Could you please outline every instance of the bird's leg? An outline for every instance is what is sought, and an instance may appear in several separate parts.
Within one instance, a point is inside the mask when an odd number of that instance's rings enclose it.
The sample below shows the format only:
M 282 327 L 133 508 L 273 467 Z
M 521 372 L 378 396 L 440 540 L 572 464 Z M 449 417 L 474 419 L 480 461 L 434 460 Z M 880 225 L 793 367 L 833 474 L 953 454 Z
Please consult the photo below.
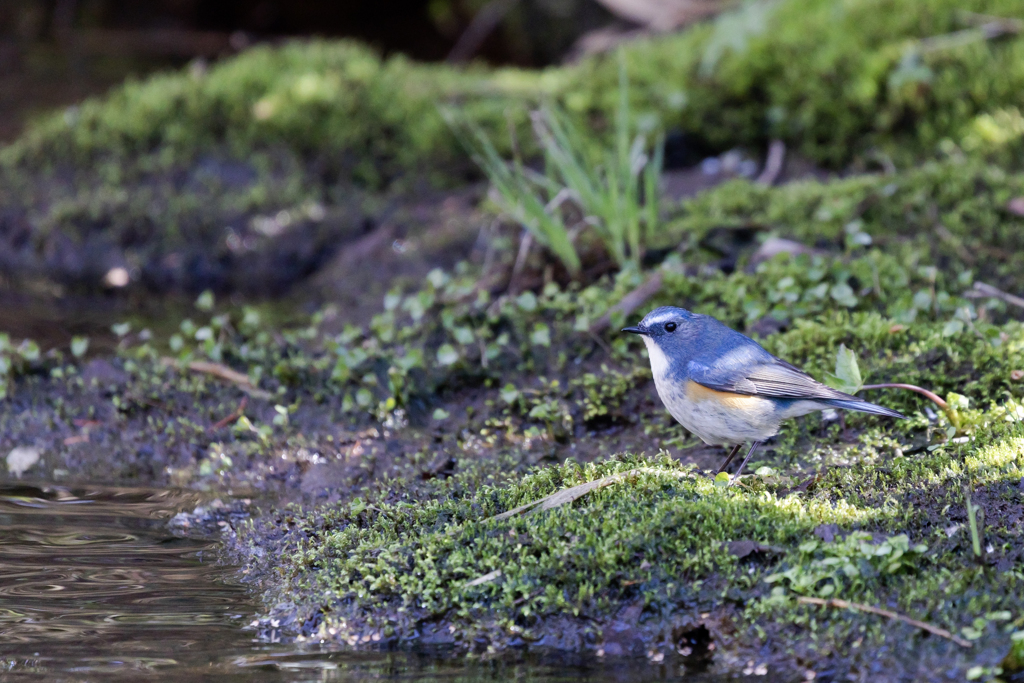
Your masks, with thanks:
M 755 440 L 752 444 L 746 456 L 740 465 L 736 473 L 730 481 L 730 485 L 738 479 L 748 461 L 761 442 Z
M 721 473 L 725 471 L 727 467 L 737 454 L 741 448 L 742 444 L 736 444 L 733 448 L 729 455 L 721 466 L 716 475 Z

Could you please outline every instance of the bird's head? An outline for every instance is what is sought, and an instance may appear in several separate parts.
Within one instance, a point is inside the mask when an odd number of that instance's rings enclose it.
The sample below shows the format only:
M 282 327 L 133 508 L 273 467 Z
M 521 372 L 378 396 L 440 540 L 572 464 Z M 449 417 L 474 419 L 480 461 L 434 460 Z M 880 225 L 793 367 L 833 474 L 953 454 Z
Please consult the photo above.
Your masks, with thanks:
M 652 368 L 657 375 L 659 369 L 667 370 L 672 361 L 687 362 L 698 345 L 702 327 L 700 317 L 682 308 L 665 306 L 655 309 L 646 315 L 637 326 L 623 328 L 622 331 L 641 335 L 651 356 Z

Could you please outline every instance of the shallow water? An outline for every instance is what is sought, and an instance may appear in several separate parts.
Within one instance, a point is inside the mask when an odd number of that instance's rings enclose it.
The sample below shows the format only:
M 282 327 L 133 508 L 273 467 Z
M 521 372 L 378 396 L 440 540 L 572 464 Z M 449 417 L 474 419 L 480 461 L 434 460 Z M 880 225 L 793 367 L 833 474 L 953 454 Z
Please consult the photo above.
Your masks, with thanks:
M 357 654 L 291 645 L 273 645 L 257 641 L 246 627 L 257 611 L 243 587 L 232 580 L 234 569 L 214 563 L 216 540 L 180 539 L 169 532 L 165 522 L 177 512 L 194 508 L 200 500 L 192 493 L 154 489 L 45 485 L 0 484 L 0 679 L 7 681 L 323 681 L 502 681 L 506 680 L 579 681 L 713 680 L 634 662 L 585 668 L 538 662 L 482 663 L 458 659 L 440 660 L 403 653 Z

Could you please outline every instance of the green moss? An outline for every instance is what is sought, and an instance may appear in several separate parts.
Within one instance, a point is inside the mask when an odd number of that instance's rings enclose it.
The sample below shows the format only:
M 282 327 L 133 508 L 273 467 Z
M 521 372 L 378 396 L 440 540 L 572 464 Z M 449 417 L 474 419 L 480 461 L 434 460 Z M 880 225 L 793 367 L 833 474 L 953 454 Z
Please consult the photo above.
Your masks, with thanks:
M 248 158 L 254 151 L 281 147 L 301 156 L 322 156 L 330 166 L 365 184 L 376 185 L 400 171 L 413 170 L 429 159 L 431 168 L 444 168 L 458 155 L 456 144 L 436 110 L 438 100 L 471 98 L 466 108 L 493 129 L 504 125 L 504 108 L 518 97 L 532 102 L 540 92 L 538 76 L 511 71 L 492 79 L 481 71 L 417 65 L 400 56 L 382 61 L 373 51 L 354 42 L 291 43 L 280 48 L 259 47 L 207 70 L 185 70 L 127 84 L 107 97 L 94 99 L 38 122 L 19 141 L 4 151 L 8 162 L 30 164 L 81 164 L 108 157 L 142 159 L 144 167 L 163 167 L 189 160 L 199 151 L 226 147 L 236 158 Z
M 945 137 L 944 158 L 909 172 L 767 188 L 736 181 L 685 203 L 667 230 L 692 247 L 662 262 L 663 288 L 647 305 L 680 304 L 751 332 L 774 319 L 784 330 L 762 340 L 768 349 L 822 377 L 833 369 L 838 345 L 856 350 L 868 381 L 903 381 L 969 398 L 963 442 L 915 394 L 891 391 L 871 397 L 910 416 L 904 423 L 850 414 L 843 426 L 812 415 L 789 424 L 752 467 L 770 467 L 727 489 L 655 452 L 659 444 L 695 446 L 654 402 L 639 341 L 612 334 L 594 339 L 588 329 L 647 276 L 630 270 L 592 282 L 492 298 L 471 266 L 431 273 L 421 285 L 390 291 L 370 325 L 326 333 L 333 310 L 279 331 L 249 310 L 199 310 L 175 330 L 148 341 L 130 334 L 119 352 L 122 384 L 87 383 L 74 373 L 16 378 L 30 398 L 0 411 L 4 433 L 23 433 L 31 420 L 46 420 L 63 439 L 88 404 L 128 434 L 114 448 L 139 453 L 129 466 L 180 485 L 266 485 L 334 458 L 345 468 L 338 504 L 294 508 L 240 530 L 239 544 L 268 604 L 292 604 L 312 637 L 412 637 L 424 622 L 507 640 L 521 633 L 537 635 L 561 618 L 585 622 L 595 635 L 627 605 L 641 604 L 655 631 L 679 618 L 736 609 L 739 643 L 794 642 L 794 660 L 876 655 L 890 633 L 873 617 L 822 614 L 794 602 L 796 594 L 830 595 L 897 609 L 980 640 L 988 653 L 1009 648 L 1004 612 L 1021 615 L 1019 525 L 1008 512 L 1020 502 L 1024 331 L 1003 302 L 966 297 L 977 278 L 1013 291 L 1024 285 L 1020 217 L 1005 207 L 1024 192 L 1024 176 L 958 155 L 991 107 L 1018 107 L 1020 38 L 903 58 L 916 38 L 954 29 L 952 2 L 778 3 L 765 36 L 748 35 L 704 70 L 700 63 L 729 28 L 709 26 L 627 48 L 636 107 L 724 146 L 782 136 L 817 160 L 838 163 L 898 144 L 910 156 L 930 156 Z M 312 219 L 351 199 L 349 181 L 377 188 L 413 168 L 429 173 L 460 166 L 461 153 L 436 115 L 436 99 L 454 98 L 494 136 L 545 93 L 602 129 L 616 60 L 601 59 L 540 74 L 452 70 L 378 58 L 352 44 L 316 44 L 257 50 L 198 75 L 174 74 L 125 89 L 44 123 L 7 151 L 7 200 L 37 212 L 41 234 L 97 235 L 113 226 L 153 230 L 173 248 L 257 217 L 277 220 L 280 209 Z M 709 235 L 748 226 L 816 246 L 822 254 L 779 257 L 726 274 L 710 267 Z M 264 395 L 234 426 L 211 435 L 209 427 L 237 410 L 239 395 L 208 377 L 172 370 L 161 359 L 168 354 L 182 366 L 194 360 L 218 361 L 246 374 Z M 567 487 L 629 470 L 637 472 L 557 509 L 495 521 L 492 516 Z M 963 485 L 988 514 L 984 531 L 993 567 L 975 560 L 964 522 Z M 379 470 L 373 448 L 398 435 L 412 445 Z M 245 154 L 245 181 L 231 187 L 219 165 Z M 833 524 L 838 538 L 806 546 L 819 526 Z M 77 462 L 72 447 L 55 440 L 52 460 Z M 760 544 L 754 556 L 735 557 L 732 540 Z M 939 652 L 933 641 L 910 640 L 916 652 Z M 55 384 L 68 392 L 59 401 L 40 398 Z M 998 13 L 1014 7 L 980 3 L 973 7 Z M 627 319 L 613 312 L 612 330 Z
M 410 192 L 425 180 L 457 186 L 476 172 L 437 107 L 452 105 L 508 154 L 512 128 L 524 157 L 535 154 L 527 111 L 553 99 L 596 136 L 611 137 L 619 60 L 608 55 L 541 71 L 417 64 L 401 57 L 382 58 L 356 43 L 316 41 L 257 48 L 208 68 L 194 67 L 126 84 L 108 95 L 38 119 L 20 139 L 0 150 L 0 206 L 26 240 L 19 241 L 11 270 L 20 277 L 44 276 L 62 286 L 95 289 L 111 264 L 96 254 L 106 253 L 150 288 L 200 291 L 206 287 L 275 294 L 315 270 L 382 200 L 366 192 Z M 682 33 L 629 44 L 622 49 L 637 127 L 683 131 L 717 150 L 740 145 L 757 149 L 776 136 L 820 164 L 864 170 L 890 157 L 902 165 L 921 159 L 993 159 L 1013 168 L 1022 150 L 1023 36 L 973 40 L 939 49 L 925 39 L 963 27 L 962 9 L 1010 17 L 1020 9 L 1010 1 L 872 0 L 857 2 L 783 0 L 758 4 Z M 905 234 L 919 226 L 953 235 L 938 250 L 969 253 L 986 230 L 1013 235 L 992 220 L 1001 202 L 969 201 L 972 188 L 950 162 L 905 178 L 911 187 L 873 179 L 850 180 L 826 191 L 800 185 L 779 196 L 732 188 L 700 201 L 700 214 L 656 242 L 667 245 L 684 228 L 713 228 L 717 210 L 732 222 L 765 201 L 769 225 L 798 218 L 813 241 L 863 214 L 868 234 Z M 969 174 L 998 198 L 1021 184 L 973 166 Z M 1005 273 L 1020 272 L 1010 240 L 989 244 Z M 274 217 L 287 216 L 294 239 L 274 239 L 285 226 Z M 752 31 L 744 13 L 758 13 L 764 32 Z M 883 200 L 893 191 L 910 207 Z M 935 195 L 913 195 L 923 185 L 936 189 Z
M 1010 1 L 955 2 L 951 0 L 843 2 L 787 2 L 754 5 L 678 36 L 639 42 L 624 48 L 637 111 L 657 116 L 665 126 L 687 130 L 720 147 L 758 145 L 772 137 L 783 137 L 812 159 L 836 165 L 877 150 L 902 158 L 935 154 L 941 141 L 985 151 L 1016 142 L 1019 137 L 1013 113 L 1021 107 L 1024 39 L 1011 37 L 1000 41 L 969 40 L 962 46 L 935 49 L 919 40 L 959 29 L 963 9 L 1013 17 L 1020 8 Z M 572 111 L 594 115 L 596 124 L 610 119 L 618 75 L 615 60 L 597 57 L 581 64 L 538 72 L 418 65 L 398 56 L 384 61 L 368 49 L 349 42 L 316 42 L 256 49 L 206 70 L 194 68 L 126 85 L 105 98 L 92 100 L 41 121 L 3 154 L 9 163 L 91 163 L 98 157 L 137 157 L 162 165 L 223 144 L 244 158 L 254 150 L 283 146 L 300 155 L 330 158 L 329 165 L 362 183 L 376 185 L 404 172 L 445 169 L 464 155 L 435 109 L 438 102 L 454 102 L 496 139 L 507 139 L 506 115 L 525 126 L 525 109 L 547 96 L 561 98 Z
M 850 236 L 865 232 L 877 247 L 881 247 L 910 266 L 949 263 L 951 268 L 940 268 L 937 277 L 948 277 L 969 268 L 993 279 L 1010 283 L 1020 268 L 1022 218 L 1006 208 L 1010 200 L 1024 194 L 1024 177 L 993 165 L 953 160 L 927 164 L 895 175 L 861 176 L 827 182 L 810 181 L 793 183 L 779 188 L 767 188 L 740 180 L 725 184 L 684 203 L 683 213 L 668 229 L 678 235 L 692 234 L 699 239 L 715 228 L 752 227 L 797 240 L 807 245 L 858 253 L 858 245 Z
M 313 581 L 316 593 L 338 595 L 338 602 L 330 605 L 329 627 L 373 610 L 407 610 L 420 618 L 454 611 L 463 618 L 495 610 L 508 625 L 520 618 L 566 612 L 576 615 L 605 613 L 638 591 L 649 601 L 673 602 L 698 599 L 702 582 L 716 569 L 731 568 L 735 563 L 720 542 L 753 537 L 767 543 L 795 543 L 820 523 L 859 524 L 878 516 L 876 512 L 839 505 L 748 495 L 737 490 L 722 488 L 667 459 L 627 459 L 582 467 L 572 463 L 546 469 L 509 485 L 485 487 L 469 495 L 457 479 L 427 502 L 415 505 L 359 502 L 325 511 L 313 526 L 303 526 L 298 535 L 310 539 L 291 548 L 285 581 Z M 563 488 L 617 473 L 628 473 L 622 482 L 590 494 L 579 504 L 500 522 L 489 519 L 492 515 Z M 473 580 L 499 570 L 500 579 L 472 584 Z
M 962 539 L 950 542 L 949 517 L 936 506 L 961 508 L 964 453 L 975 486 L 994 491 L 1019 479 L 1024 465 L 1019 447 L 1021 427 L 997 428 L 987 444 L 928 455 L 919 465 L 909 458 L 896 458 L 890 477 L 877 477 L 890 467 L 866 466 L 834 470 L 808 493 L 784 494 L 756 476 L 742 487 L 724 488 L 669 459 L 624 457 L 582 467 L 570 461 L 503 485 L 474 486 L 474 475 L 457 476 L 418 499 L 388 496 L 320 509 L 313 516 L 289 518 L 288 536 L 278 541 L 276 557 L 287 557 L 274 584 L 285 590 L 273 599 L 305 599 L 301 610 L 322 614 L 316 637 L 334 636 L 353 644 L 374 631 L 401 640 L 414 637 L 418 624 L 442 618 L 468 642 L 476 635 L 542 637 L 547 619 L 567 615 L 604 622 L 626 603 L 640 601 L 654 623 L 715 605 L 724 598 L 747 603 L 747 620 L 772 618 L 777 626 L 808 633 L 807 612 L 793 601 L 794 593 L 837 597 L 872 604 L 893 604 L 975 639 L 1004 640 L 986 614 L 1021 611 L 1018 573 L 988 574 L 974 567 Z M 494 519 L 495 515 L 552 492 L 614 474 L 624 477 L 566 506 L 508 519 Z M 737 560 L 727 544 L 733 541 L 751 541 L 774 548 L 776 560 L 766 566 Z M 820 644 L 849 653 L 844 630 L 865 622 L 859 618 Z M 821 524 L 834 524 L 839 540 L 823 542 L 809 540 Z M 1000 521 L 992 521 L 986 539 L 1000 547 L 1005 534 Z M 878 639 L 882 632 L 876 622 L 868 635 Z M 843 532 L 865 530 L 842 539 Z M 922 494 L 938 502 L 927 505 Z
M 969 399 L 962 439 L 952 440 L 944 418 L 915 393 L 882 391 L 871 398 L 908 414 L 905 423 L 850 413 L 844 427 L 814 415 L 789 423 L 753 464 L 756 474 L 727 489 L 662 455 L 617 454 L 611 446 L 588 454 L 596 463 L 549 465 L 519 475 L 540 449 L 561 461 L 592 431 L 622 429 L 630 440 L 652 435 L 683 446 L 694 445 L 649 401 L 649 374 L 638 343 L 612 334 L 601 347 L 585 330 L 645 277 L 628 271 L 586 287 L 549 284 L 540 291 L 493 299 L 475 289 L 472 269 L 432 273 L 418 291 L 390 293 L 371 326 L 321 340 L 313 327 L 286 354 L 250 335 L 247 360 L 225 347 L 225 360 L 250 369 L 265 367 L 263 387 L 297 396 L 315 390 L 347 394 L 348 420 L 387 420 L 427 399 L 447 408 L 468 393 L 475 398 L 461 432 L 454 476 L 420 483 L 412 472 L 368 486 L 357 499 L 299 511 L 240 530 L 240 548 L 254 548 L 272 534 L 273 579 L 263 587 L 268 605 L 289 601 L 310 624 L 305 635 L 360 644 L 367 638 L 412 639 L 429 623 L 458 634 L 466 648 L 475 636 L 499 645 L 518 637 L 542 639 L 566 619 L 591 633 L 593 647 L 625 605 L 640 604 L 652 635 L 708 612 L 739 608 L 737 641 L 753 647 L 783 639 L 795 660 L 840 658 L 846 667 L 871 662 L 894 628 L 872 616 L 822 612 L 795 602 L 799 595 L 838 597 L 908 613 L 972 639 L 1002 656 L 1009 647 L 1006 614 L 1021 615 L 1019 529 L 1008 510 L 1019 503 L 1023 409 L 1024 329 L 1001 302 L 966 298 L 975 276 L 1013 285 L 1018 219 L 1001 208 L 1020 191 L 1020 177 L 979 165 L 949 161 L 899 175 L 762 189 L 744 182 L 723 186 L 685 205 L 678 224 L 698 242 L 715 227 L 756 224 L 792 238 L 819 237 L 820 255 L 781 256 L 727 275 L 693 265 L 709 259 L 699 248 L 661 264 L 664 287 L 647 305 L 681 304 L 746 330 L 771 315 L 786 328 L 762 340 L 768 349 L 820 377 L 833 370 L 840 343 L 857 352 L 867 382 L 907 382 Z M 553 510 L 500 520 L 493 516 L 565 488 L 632 469 L 638 472 Z M 986 512 L 987 565 L 974 559 L 965 514 L 964 485 Z M 921 641 L 909 627 L 898 626 L 912 653 L 952 666 L 963 665 L 933 640 Z M 272 569 L 252 551 L 247 555 L 252 573 L 268 577 Z M 761 549 L 752 556 L 735 557 L 733 541 L 749 541 Z M 1004 256 L 972 264 L 967 255 L 997 248 Z M 960 244 L 933 229 L 938 220 Z
M 922 40 L 964 28 L 961 12 L 965 10 L 1015 17 L 1020 9 L 1012 2 L 953 3 L 942 0 L 906 3 L 895 0 L 848 2 L 821 1 L 751 4 L 737 15 L 728 15 L 709 27 L 701 26 L 680 37 L 643 43 L 627 51 L 631 81 L 649 109 L 661 113 L 669 123 L 701 135 L 723 149 L 736 144 L 757 144 L 773 137 L 784 139 L 803 154 L 824 164 L 842 164 L 857 156 L 864 162 L 879 153 L 902 161 L 919 154 L 934 155 L 940 146 L 952 150 L 969 138 L 1019 143 L 1013 112 L 1022 104 L 1012 88 L 1024 75 L 1020 68 L 1021 40 L 990 44 L 980 39 L 944 49 L 932 49 Z M 612 67 L 598 60 L 583 65 L 566 96 L 568 102 L 609 110 L 615 81 Z M 1005 107 L 1010 111 L 996 123 L 974 118 Z

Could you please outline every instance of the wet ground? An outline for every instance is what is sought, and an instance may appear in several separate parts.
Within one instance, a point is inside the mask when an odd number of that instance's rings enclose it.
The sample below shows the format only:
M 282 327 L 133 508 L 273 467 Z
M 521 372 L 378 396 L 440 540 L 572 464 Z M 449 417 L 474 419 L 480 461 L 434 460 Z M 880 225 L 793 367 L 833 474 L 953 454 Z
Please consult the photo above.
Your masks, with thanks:
M 236 568 L 216 563 L 216 541 L 176 535 L 168 523 L 182 510 L 193 510 L 200 501 L 197 494 L 175 490 L 6 483 L 0 487 L 0 676 L 7 681 L 352 681 L 375 680 L 412 681 L 495 681 L 512 679 L 542 681 L 713 681 L 711 677 L 684 674 L 654 666 L 583 667 L 576 663 L 533 661 L 490 663 L 409 653 L 349 653 L 293 644 L 276 644 L 257 639 L 248 625 L 256 610 L 243 587 L 232 580 Z

